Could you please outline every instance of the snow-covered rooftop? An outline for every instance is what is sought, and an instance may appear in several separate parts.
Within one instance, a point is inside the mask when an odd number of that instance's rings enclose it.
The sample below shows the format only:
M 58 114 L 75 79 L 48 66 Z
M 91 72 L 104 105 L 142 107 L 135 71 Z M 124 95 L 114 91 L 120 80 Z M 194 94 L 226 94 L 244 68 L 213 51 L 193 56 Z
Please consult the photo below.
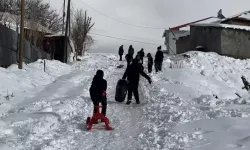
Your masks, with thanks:
M 238 18 L 242 18 L 245 19 L 250 20 L 250 11 L 248 11 L 243 13 L 239 16 L 238 17 Z
M 222 19 L 221 22 L 235 18 L 243 19 L 248 20 L 250 21 L 250 11 L 248 10 L 249 11 L 245 11 L 241 13 L 234 15 L 233 16 Z
M 199 24 L 194 24 L 190 26 L 201 26 L 212 27 L 225 28 L 236 29 L 250 31 L 250 27 L 249 26 L 245 26 L 235 25 L 225 24 L 211 23 L 197 23 Z
M 205 20 L 195 23 L 193 24 L 204 23 L 218 23 L 222 20 L 221 19 L 214 17 L 216 18 L 212 18 Z M 192 25 L 192 24 L 191 23 L 191 25 Z
M 59 33 L 57 34 L 53 34 L 45 35 L 45 37 L 55 37 L 66 36 L 63 34 Z

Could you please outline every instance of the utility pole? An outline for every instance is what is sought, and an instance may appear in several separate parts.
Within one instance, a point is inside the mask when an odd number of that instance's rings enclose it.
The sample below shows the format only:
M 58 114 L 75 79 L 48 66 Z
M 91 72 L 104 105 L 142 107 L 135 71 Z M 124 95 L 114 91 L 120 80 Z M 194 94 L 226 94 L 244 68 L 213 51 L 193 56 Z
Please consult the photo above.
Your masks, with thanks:
M 21 69 L 22 69 L 23 65 L 22 67 L 23 63 L 23 58 L 24 42 L 24 6 L 25 0 L 21 0 L 21 20 L 20 33 L 19 52 L 19 63 L 18 68 Z
M 67 0 L 64 0 L 63 7 L 63 23 L 62 30 L 62 34 L 64 34 L 64 30 L 66 29 L 64 29 L 65 23 L 65 1 Z
M 68 34 L 69 38 L 71 34 L 70 30 L 71 32 L 71 7 L 69 6 L 70 7 L 69 11 L 68 22 L 68 26 L 69 36 Z
M 64 62 L 67 63 L 67 53 L 68 55 L 67 50 L 68 34 L 69 23 L 70 15 L 70 1 L 72 0 L 68 0 L 67 12 L 66 21 L 65 38 L 64 36 Z

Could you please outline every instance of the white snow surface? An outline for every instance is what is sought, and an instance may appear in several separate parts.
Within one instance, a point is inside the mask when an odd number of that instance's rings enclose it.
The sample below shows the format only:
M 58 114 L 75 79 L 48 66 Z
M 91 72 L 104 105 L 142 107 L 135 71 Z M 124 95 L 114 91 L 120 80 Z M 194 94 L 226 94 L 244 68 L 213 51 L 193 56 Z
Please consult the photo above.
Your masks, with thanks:
M 235 18 L 239 18 L 243 19 L 250 20 L 250 11 L 248 10 L 249 11 L 245 11 L 238 14 L 234 15 L 233 16 L 222 19 L 221 21 L 223 21 Z
M 196 23 L 198 24 L 194 24 L 190 26 L 200 26 L 211 27 L 226 28 L 233 29 L 237 29 L 241 30 L 250 31 L 250 27 L 248 26 L 234 25 L 226 24 L 212 23 Z
M 242 18 L 245 19 L 250 20 L 250 11 L 248 11 L 243 13 L 239 16 L 238 17 L 238 18 Z
M 169 56 L 164 57 L 163 72 L 149 74 L 154 82 L 150 85 L 144 78 L 140 79 L 139 91 L 141 103 L 140 105 L 135 104 L 134 99 L 132 104 L 119 103 L 114 100 L 116 83 L 123 75 L 125 68 L 116 68 L 120 64 L 126 65 L 126 61 L 118 62 L 118 56 L 113 54 L 89 53 L 84 56 L 82 61 L 75 62 L 71 65 L 63 64 L 57 61 L 46 60 L 46 71 L 43 70 L 43 59 L 25 66 L 25 70 L 18 70 L 16 64 L 6 69 L 0 68 L 1 84 L 1 96 L 0 145 L 0 149 L 9 150 L 31 150 L 35 149 L 46 150 L 83 150 L 102 149 L 106 150 L 159 149 L 173 150 L 194 149 L 214 149 L 219 150 L 230 149 L 250 149 L 250 128 L 249 124 L 250 106 L 249 93 L 242 89 L 243 85 L 240 76 L 244 75 L 247 79 L 250 72 L 250 60 L 241 60 L 220 56 L 214 53 L 189 52 L 190 58 L 185 60 L 180 56 L 173 58 Z M 108 99 L 107 115 L 114 130 L 110 131 L 94 129 L 88 132 L 85 126 L 86 118 L 92 115 L 93 106 L 89 94 L 89 88 L 93 77 L 97 69 L 103 69 L 108 83 L 107 95 Z M 6 99 L 6 90 L 12 96 Z M 238 97 L 236 93 L 243 98 Z

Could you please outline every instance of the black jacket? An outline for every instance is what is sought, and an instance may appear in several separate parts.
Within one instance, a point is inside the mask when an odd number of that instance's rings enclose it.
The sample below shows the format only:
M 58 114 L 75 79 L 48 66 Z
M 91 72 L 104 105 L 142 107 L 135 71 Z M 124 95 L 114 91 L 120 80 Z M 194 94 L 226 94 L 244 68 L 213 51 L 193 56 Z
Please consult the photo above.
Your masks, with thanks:
M 128 66 L 123 76 L 123 80 L 124 79 L 128 78 L 126 79 L 130 82 L 129 83 L 133 84 L 138 85 L 139 81 L 139 79 L 140 75 L 141 75 L 147 79 L 150 80 L 150 78 L 143 70 L 143 66 L 141 64 L 137 63 L 134 63 L 134 62 L 129 66 Z
M 128 53 L 125 57 L 126 61 L 130 63 L 131 62 L 132 62 L 133 57 L 129 54 Z
M 107 90 L 107 81 L 101 77 L 97 75 L 95 75 L 93 79 L 92 84 L 90 88 L 90 95 L 92 100 L 95 101 L 101 101 L 102 97 L 102 93 Z
M 163 61 L 164 56 L 162 51 L 158 50 L 156 53 L 155 58 L 155 63 L 162 63 Z
M 119 55 L 123 55 L 124 51 L 123 47 L 121 45 L 119 48 L 119 52 L 118 53 Z
M 153 58 L 152 57 L 148 57 L 148 65 L 153 65 Z
M 128 50 L 128 54 L 130 54 L 133 58 L 134 50 L 134 49 L 131 45 Z
M 145 55 L 144 51 L 141 50 L 139 53 L 140 54 L 140 58 L 143 58 Z

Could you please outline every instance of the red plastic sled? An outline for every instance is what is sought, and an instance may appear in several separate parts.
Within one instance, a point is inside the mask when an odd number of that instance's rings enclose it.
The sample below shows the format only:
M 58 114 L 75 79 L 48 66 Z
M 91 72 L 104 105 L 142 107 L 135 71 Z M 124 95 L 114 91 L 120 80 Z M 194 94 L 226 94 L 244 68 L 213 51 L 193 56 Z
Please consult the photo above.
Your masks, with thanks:
M 94 113 L 92 118 L 90 117 L 88 117 L 86 121 L 87 129 L 88 131 L 92 129 L 93 124 L 97 121 L 98 121 L 98 119 L 102 120 L 105 124 L 107 130 L 112 130 L 112 126 L 111 128 L 109 124 L 109 119 L 103 115 L 103 114 L 99 112 L 99 108 L 102 108 L 102 106 L 95 106 L 95 109 L 96 107 L 98 111 L 96 112 L 98 113 Z

